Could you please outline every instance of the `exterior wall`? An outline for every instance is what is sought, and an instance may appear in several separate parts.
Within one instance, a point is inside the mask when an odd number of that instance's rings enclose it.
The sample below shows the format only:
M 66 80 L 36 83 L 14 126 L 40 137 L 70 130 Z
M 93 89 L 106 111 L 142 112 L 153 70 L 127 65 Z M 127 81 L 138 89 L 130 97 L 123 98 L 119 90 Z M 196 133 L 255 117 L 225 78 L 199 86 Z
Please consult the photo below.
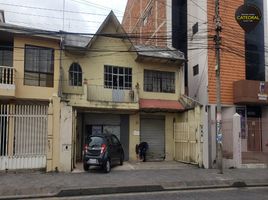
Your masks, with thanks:
M 129 159 L 132 160 L 136 160 L 136 154 L 135 150 L 136 144 L 139 144 L 140 142 L 140 117 L 139 113 L 138 113 L 130 115 L 129 123 L 130 121 L 129 128 Z
M 69 86 L 69 77 L 68 73 L 70 65 L 74 62 L 78 62 L 82 68 L 83 74 L 83 79 L 86 79 L 88 88 L 93 87 L 98 87 L 98 92 L 102 93 L 107 94 L 113 90 L 104 88 L 104 65 L 111 65 L 124 67 L 128 67 L 132 68 L 132 87 L 133 91 L 138 82 L 139 88 L 139 98 L 154 99 L 178 100 L 181 94 L 181 76 L 183 68 L 177 65 L 170 65 L 153 62 L 136 62 L 135 60 L 137 56 L 136 53 L 125 52 L 117 53 L 106 53 L 90 51 L 83 56 L 79 55 L 72 55 L 69 53 L 65 53 L 63 60 L 63 71 L 64 76 L 63 81 L 63 93 L 68 94 L 71 100 L 70 105 L 76 103 L 76 105 L 96 108 L 97 106 L 94 104 L 89 102 L 86 97 L 82 100 L 77 99 L 74 94 L 83 95 L 83 87 L 75 87 Z M 176 82 L 176 93 L 173 94 L 165 93 L 143 92 L 144 69 L 148 69 L 164 71 L 175 72 Z M 123 40 L 104 37 L 98 37 L 91 48 L 94 49 L 105 49 L 103 48 L 127 51 L 131 44 L 128 42 L 121 42 Z M 116 31 L 113 25 L 109 25 L 103 32 L 116 32 Z M 123 109 L 131 108 L 129 104 L 122 104 Z M 108 104 L 102 104 L 103 108 L 113 108 Z
M 208 35 L 207 31 L 208 29 L 207 25 L 205 22 L 207 19 L 207 15 L 205 12 L 207 8 L 207 1 L 199 2 L 198 1 L 198 5 L 200 5 L 200 8 L 196 6 L 191 0 L 188 4 L 188 26 L 191 31 L 191 27 L 196 23 L 198 23 L 198 27 L 199 31 L 195 35 L 190 31 L 188 31 L 188 49 L 189 47 L 188 54 L 188 82 L 189 96 L 194 99 L 198 101 L 204 105 L 208 105 L 208 96 L 207 98 L 208 93 L 207 89 L 208 83 L 208 55 L 207 57 L 208 52 L 207 47 L 208 43 L 207 39 Z M 199 74 L 194 76 L 193 73 L 193 68 L 195 65 L 199 65 Z
M 233 82 L 239 80 L 245 80 L 245 58 L 244 60 L 245 50 L 244 39 L 245 37 L 244 32 L 235 20 L 235 11 L 240 5 L 244 4 L 244 0 L 233 1 L 230 0 L 221 2 L 220 9 L 222 24 L 223 29 L 221 34 L 222 38 L 221 65 L 221 95 L 223 104 L 233 104 Z M 208 46 L 208 77 L 209 103 L 216 103 L 216 84 L 215 69 L 216 61 L 215 54 L 214 43 L 213 39 L 209 39 Z M 208 6 L 207 4 L 208 14 L 208 24 L 209 36 L 215 35 L 214 30 L 214 20 L 215 5 L 213 0 L 208 0 Z
M 208 105 L 208 78 L 209 80 L 208 71 L 208 49 L 206 48 L 208 45 L 208 24 L 206 23 L 207 19 L 207 1 L 202 1 L 198 2 L 199 7 L 193 1 L 188 1 L 188 20 L 187 24 L 188 28 L 188 87 L 188 95 L 199 102 L 204 105 L 201 109 L 201 124 L 203 125 L 202 130 L 203 135 L 202 139 L 203 157 L 203 164 L 205 168 L 209 168 L 211 162 L 210 153 L 211 155 L 210 143 L 211 139 L 210 138 L 211 130 L 210 132 L 208 123 L 210 123 L 209 114 L 210 110 L 207 110 L 206 105 Z M 192 26 L 196 23 L 198 23 L 198 31 L 194 36 L 191 30 Z M 193 76 L 193 68 L 195 65 L 199 65 L 199 71 L 198 75 Z
M 14 48 L 14 67 L 16 71 L 15 78 L 15 86 L 16 90 L 15 95 L 16 98 L 30 99 L 47 100 L 53 96 L 58 94 L 59 80 L 59 65 L 60 55 L 58 50 L 59 46 L 57 41 L 33 38 L 27 37 L 15 36 L 14 41 L 14 46 L 17 48 Z M 54 87 L 40 87 L 34 86 L 24 85 L 24 60 L 25 56 L 24 53 L 24 49 L 26 44 L 45 47 L 56 49 L 54 51 Z
M 161 37 L 166 38 L 167 34 L 167 30 L 171 30 L 171 28 L 167 25 L 171 23 L 167 19 L 166 13 L 168 5 L 171 7 L 171 3 L 170 0 L 160 0 L 156 1 L 150 0 L 129 0 L 126 7 L 125 13 L 123 19 L 122 24 L 127 33 L 132 33 L 135 35 L 140 36 L 140 38 L 136 40 L 133 40 L 134 43 L 139 44 L 149 44 L 159 46 L 166 46 L 167 43 L 166 39 L 161 39 Z M 152 8 L 149 14 L 148 12 L 152 6 Z M 151 37 L 155 37 L 155 39 L 150 39 Z
M 60 111 L 61 107 L 60 102 L 60 98 L 55 96 L 53 96 L 50 103 L 49 102 L 48 117 L 48 130 L 47 157 L 47 171 L 58 171 L 60 166 Z
M 166 161 L 170 161 L 174 159 L 174 126 L 174 122 L 176 114 L 166 114 L 165 117 L 165 155 L 166 155 L 165 159 Z
M 73 111 L 71 106 L 67 106 L 66 103 L 61 103 L 60 106 L 60 110 L 61 114 L 60 119 L 60 139 L 59 143 L 60 159 L 59 171 L 64 171 L 66 172 L 71 171 L 72 165 L 71 159 L 72 157 L 72 148 L 76 147 L 72 147 L 73 125 Z

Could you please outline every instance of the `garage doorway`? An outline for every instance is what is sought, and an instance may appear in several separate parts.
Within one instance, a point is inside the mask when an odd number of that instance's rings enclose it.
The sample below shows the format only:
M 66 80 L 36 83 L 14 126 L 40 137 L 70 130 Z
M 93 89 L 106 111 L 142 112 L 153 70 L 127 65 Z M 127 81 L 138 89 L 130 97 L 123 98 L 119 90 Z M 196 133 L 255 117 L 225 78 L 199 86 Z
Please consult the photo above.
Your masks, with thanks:
M 141 131 L 140 140 L 142 142 L 147 142 L 149 146 L 149 148 L 147 156 L 147 160 L 149 161 L 164 160 L 165 158 L 165 116 L 146 115 L 142 115 L 141 118 L 141 122 L 140 126 Z

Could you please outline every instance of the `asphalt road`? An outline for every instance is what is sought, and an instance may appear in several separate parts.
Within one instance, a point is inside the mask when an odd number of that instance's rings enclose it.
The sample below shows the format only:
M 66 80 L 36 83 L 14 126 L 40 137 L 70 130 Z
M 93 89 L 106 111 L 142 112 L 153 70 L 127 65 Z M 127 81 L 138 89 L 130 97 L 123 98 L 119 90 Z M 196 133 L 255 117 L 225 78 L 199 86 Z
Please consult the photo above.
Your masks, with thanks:
M 259 188 L 239 188 L 217 189 L 196 190 L 180 191 L 167 191 L 163 192 L 141 193 L 115 194 L 106 195 L 88 196 L 73 197 L 51 198 L 44 198 L 47 200 L 61 200 L 65 199 L 70 200 L 70 199 L 75 200 L 86 200 L 84 199 L 91 200 L 126 200 L 124 199 L 131 200 L 166 200 L 170 199 L 175 200 L 175 199 L 184 200 L 268 200 L 268 187 L 261 187 Z M 45 200 L 43 198 L 38 200 Z

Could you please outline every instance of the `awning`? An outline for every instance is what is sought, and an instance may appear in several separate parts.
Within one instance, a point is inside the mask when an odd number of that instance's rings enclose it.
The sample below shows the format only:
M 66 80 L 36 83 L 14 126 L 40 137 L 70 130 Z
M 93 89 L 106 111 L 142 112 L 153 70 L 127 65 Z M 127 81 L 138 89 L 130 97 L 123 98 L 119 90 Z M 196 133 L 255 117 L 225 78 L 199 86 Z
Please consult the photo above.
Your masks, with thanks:
M 185 110 L 183 106 L 179 101 L 173 100 L 166 100 L 148 99 L 141 99 L 139 100 L 140 110 L 153 111 L 169 111 L 178 112 L 183 111 Z

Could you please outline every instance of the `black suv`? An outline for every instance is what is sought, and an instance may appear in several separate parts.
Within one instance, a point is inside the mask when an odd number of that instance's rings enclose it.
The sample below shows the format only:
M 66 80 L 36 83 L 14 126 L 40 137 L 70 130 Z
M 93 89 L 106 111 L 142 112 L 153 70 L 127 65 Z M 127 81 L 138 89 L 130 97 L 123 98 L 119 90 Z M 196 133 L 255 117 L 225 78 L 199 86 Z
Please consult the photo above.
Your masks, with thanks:
M 124 156 L 124 152 L 121 144 L 116 136 L 112 134 L 97 134 L 99 135 L 94 135 L 90 136 L 84 147 L 83 156 L 83 166 L 85 171 L 88 171 L 90 166 L 99 166 L 103 168 L 106 173 L 109 173 L 111 170 L 111 166 L 117 163 L 118 163 L 123 166 Z

